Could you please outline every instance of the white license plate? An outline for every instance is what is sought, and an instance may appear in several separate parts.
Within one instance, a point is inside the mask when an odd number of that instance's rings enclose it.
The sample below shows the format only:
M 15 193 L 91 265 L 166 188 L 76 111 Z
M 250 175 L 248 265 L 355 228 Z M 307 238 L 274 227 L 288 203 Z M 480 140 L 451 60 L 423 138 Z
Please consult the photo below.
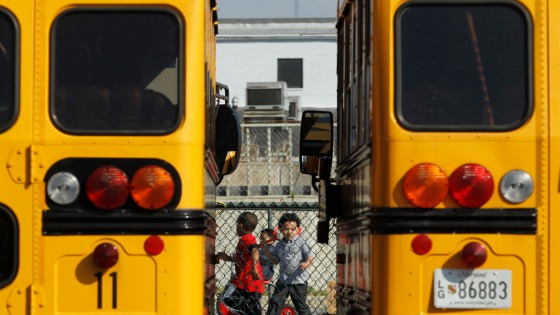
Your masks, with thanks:
M 506 309 L 512 307 L 512 274 L 511 270 L 496 269 L 437 269 L 434 272 L 434 307 L 439 308 L 478 309 Z

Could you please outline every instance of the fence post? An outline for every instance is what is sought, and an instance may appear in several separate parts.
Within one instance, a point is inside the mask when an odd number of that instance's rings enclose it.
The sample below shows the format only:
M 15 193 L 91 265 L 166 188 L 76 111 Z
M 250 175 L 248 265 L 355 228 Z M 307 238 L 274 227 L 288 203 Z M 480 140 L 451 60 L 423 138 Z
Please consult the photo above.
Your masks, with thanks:
M 250 191 L 249 187 L 251 187 L 251 177 L 251 164 L 252 164 L 250 160 L 251 158 L 251 128 L 245 128 L 247 134 L 246 139 L 246 147 L 247 161 L 246 166 L 247 190 L 247 195 L 249 195 Z
M 292 198 L 295 184 L 295 182 L 293 182 L 292 168 L 292 164 L 293 140 L 293 128 L 291 125 L 288 129 L 288 134 L 289 144 L 288 142 L 289 150 L 288 160 L 289 166 L 289 183 L 290 195 Z M 298 157 L 298 161 L 299 163 L 299 159 Z
M 272 213 L 272 209 L 270 208 L 267 209 L 268 213 L 268 228 L 272 228 L 273 230 L 273 225 L 272 220 L 273 216 Z
M 268 169 L 267 180 L 268 189 L 269 195 L 271 190 L 270 185 L 271 181 L 272 163 L 272 148 L 271 131 L 271 127 L 267 127 L 267 157 L 268 155 L 267 164 Z

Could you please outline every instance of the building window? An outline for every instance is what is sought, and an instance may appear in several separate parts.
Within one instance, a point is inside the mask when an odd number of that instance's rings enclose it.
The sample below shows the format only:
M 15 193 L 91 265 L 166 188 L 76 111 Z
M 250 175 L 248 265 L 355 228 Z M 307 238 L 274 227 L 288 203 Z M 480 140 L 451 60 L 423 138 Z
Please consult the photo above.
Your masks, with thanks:
M 278 81 L 285 81 L 288 88 L 303 88 L 303 59 L 278 59 Z
M 293 120 L 298 120 L 300 119 L 299 110 L 299 104 L 300 102 L 299 97 L 295 96 L 291 96 L 289 97 L 288 98 L 289 106 L 288 115 L 288 119 Z

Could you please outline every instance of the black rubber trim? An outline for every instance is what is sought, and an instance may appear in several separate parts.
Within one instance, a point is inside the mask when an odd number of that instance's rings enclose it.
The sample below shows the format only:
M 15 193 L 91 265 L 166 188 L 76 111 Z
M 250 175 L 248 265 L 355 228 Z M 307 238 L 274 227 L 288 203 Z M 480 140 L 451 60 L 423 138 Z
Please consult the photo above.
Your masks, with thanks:
M 0 290 L 14 282 L 19 270 L 19 259 L 20 253 L 19 249 L 20 243 L 19 224 L 15 215 L 9 208 L 2 204 L 0 204 L 0 264 Z
M 153 212 L 123 211 L 106 212 L 79 210 L 45 210 L 43 213 L 43 235 L 107 235 L 111 234 L 138 235 L 150 234 L 171 235 L 203 235 L 207 232 L 211 232 L 213 219 L 205 212 L 201 210 L 184 210 L 162 211 Z
M 336 225 L 338 234 L 350 234 L 368 230 L 376 234 L 438 233 L 491 233 L 514 234 L 537 234 L 537 212 L 536 208 L 506 209 L 434 209 L 426 210 L 402 208 L 375 208 L 370 212 L 350 217 L 345 219 L 339 218 Z

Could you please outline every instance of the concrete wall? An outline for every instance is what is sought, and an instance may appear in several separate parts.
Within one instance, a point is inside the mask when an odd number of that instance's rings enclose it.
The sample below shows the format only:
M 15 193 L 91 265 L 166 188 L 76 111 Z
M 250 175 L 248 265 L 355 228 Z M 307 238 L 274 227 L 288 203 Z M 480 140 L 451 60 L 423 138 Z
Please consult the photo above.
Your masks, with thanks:
M 260 34 L 252 38 L 250 34 L 242 38 L 222 40 L 218 39 L 217 48 L 217 75 L 218 81 L 229 86 L 231 98 L 238 97 L 240 107 L 246 105 L 246 94 L 245 90 L 247 82 L 264 82 L 277 81 L 277 59 L 282 58 L 303 58 L 303 88 L 293 89 L 288 89 L 288 96 L 300 96 L 300 107 L 311 108 L 336 108 L 336 38 L 332 36 L 323 38 L 310 38 L 291 36 L 284 38 L 267 38 Z

